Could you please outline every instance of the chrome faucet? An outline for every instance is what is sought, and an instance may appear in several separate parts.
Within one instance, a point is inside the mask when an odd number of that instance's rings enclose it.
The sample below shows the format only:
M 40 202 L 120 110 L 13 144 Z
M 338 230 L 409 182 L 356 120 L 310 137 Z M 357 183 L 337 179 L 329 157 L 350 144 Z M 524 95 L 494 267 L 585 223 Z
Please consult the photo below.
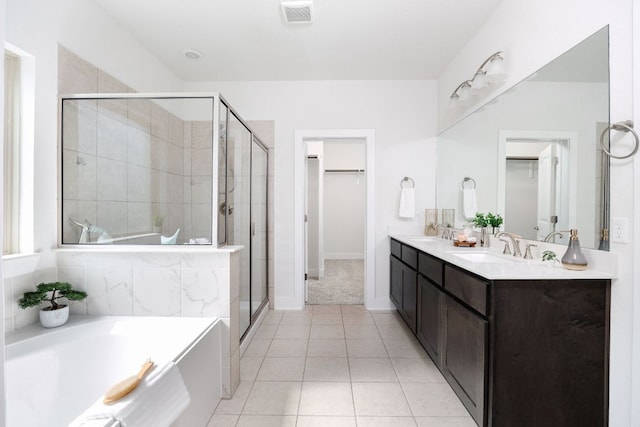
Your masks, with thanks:
M 442 235 L 441 235 L 443 239 L 449 239 L 450 237 L 450 231 L 447 227 L 442 224 L 436 224 L 435 227 L 436 230 L 441 229 L 442 229 Z
M 503 254 L 506 255 L 511 255 L 510 245 L 508 241 L 504 239 L 500 238 L 499 240 L 505 243 L 504 249 L 503 250 Z
M 495 235 L 496 238 L 500 238 L 501 236 L 505 236 L 509 238 L 511 240 L 513 248 L 514 248 L 513 256 L 519 257 L 523 257 L 522 256 L 519 244 L 520 242 L 517 238 L 521 237 L 507 232 L 500 232 Z
M 533 259 L 533 257 L 531 251 L 531 247 L 537 247 L 537 245 L 533 244 L 527 244 L 526 247 L 524 258 L 525 259 L 529 260 Z
M 563 238 L 563 234 L 561 233 L 568 231 L 555 231 L 550 233 L 545 236 L 543 241 L 546 242 L 550 242 L 551 239 L 556 235 L 558 235 L 561 239 Z

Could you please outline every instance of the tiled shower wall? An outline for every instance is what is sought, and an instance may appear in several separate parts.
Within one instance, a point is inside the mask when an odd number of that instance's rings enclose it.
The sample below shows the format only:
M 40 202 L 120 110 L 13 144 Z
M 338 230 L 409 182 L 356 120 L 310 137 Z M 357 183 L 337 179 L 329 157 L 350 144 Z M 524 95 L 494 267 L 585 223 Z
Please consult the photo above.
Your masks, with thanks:
M 79 240 L 80 228 L 69 223 L 68 218 L 81 222 L 86 220 L 106 230 L 113 237 L 150 233 L 153 229 L 152 219 L 155 214 L 165 218 L 159 231 L 170 236 L 179 228 L 178 244 L 195 237 L 211 237 L 212 122 L 184 121 L 155 102 L 143 99 L 115 100 L 66 101 L 64 105 L 63 149 L 63 243 L 73 243 Z M 125 93 L 134 91 L 61 46 L 59 52 L 59 93 Z

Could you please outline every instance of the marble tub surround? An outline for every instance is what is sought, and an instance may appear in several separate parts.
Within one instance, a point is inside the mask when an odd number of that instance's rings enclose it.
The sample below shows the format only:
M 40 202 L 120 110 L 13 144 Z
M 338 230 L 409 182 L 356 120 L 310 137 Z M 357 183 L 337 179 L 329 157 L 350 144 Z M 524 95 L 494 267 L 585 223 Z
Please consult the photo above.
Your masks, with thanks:
M 542 251 L 549 250 L 554 251 L 560 260 L 566 249 L 565 245 L 523 240 L 519 243 L 523 254 L 527 244 L 531 243 L 538 246 L 531 248 L 533 259 L 529 260 L 502 254 L 504 243 L 490 235 L 490 246 L 469 248 L 465 247 L 454 247 L 451 241 L 439 238 L 431 238 L 425 240 L 427 236 L 414 234 L 403 234 L 389 233 L 390 237 L 424 252 L 490 280 L 529 279 L 533 280 L 540 279 L 612 279 L 616 277 L 617 265 L 617 259 L 616 254 L 610 252 L 588 249 L 582 249 L 589 263 L 587 269 L 583 271 L 573 271 L 565 269 L 557 262 L 554 267 L 549 266 L 549 262 L 541 262 Z M 463 258 L 455 254 L 475 254 L 488 253 L 495 257 L 495 262 L 478 262 Z
M 35 285 L 42 282 L 48 282 L 55 281 L 57 277 L 57 272 L 56 268 L 49 268 L 47 269 L 37 269 L 31 272 L 10 277 L 4 277 L 4 316 L 5 334 L 39 322 L 39 310 L 36 308 L 26 309 L 22 309 L 18 306 L 17 301 L 26 291 L 32 291 Z
M 221 347 L 223 397 L 230 397 L 239 383 L 239 367 L 240 359 L 238 322 L 239 310 L 239 290 L 240 246 L 218 248 L 187 247 L 178 249 L 159 246 L 133 247 L 115 247 L 65 248 L 57 250 L 57 278 L 72 283 L 89 294 L 86 300 L 71 307 L 71 314 L 134 316 L 157 316 L 212 317 L 219 318 L 223 325 L 221 329 Z

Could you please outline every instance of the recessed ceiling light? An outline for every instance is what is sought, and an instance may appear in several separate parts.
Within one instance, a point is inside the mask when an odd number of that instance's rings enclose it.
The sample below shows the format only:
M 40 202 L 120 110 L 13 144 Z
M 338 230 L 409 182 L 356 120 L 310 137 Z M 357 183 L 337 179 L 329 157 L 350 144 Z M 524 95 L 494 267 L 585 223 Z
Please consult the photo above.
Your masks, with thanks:
M 192 49 L 189 49 L 184 51 L 184 56 L 189 59 L 193 60 L 197 60 L 201 58 L 201 56 L 200 52 L 197 51 Z

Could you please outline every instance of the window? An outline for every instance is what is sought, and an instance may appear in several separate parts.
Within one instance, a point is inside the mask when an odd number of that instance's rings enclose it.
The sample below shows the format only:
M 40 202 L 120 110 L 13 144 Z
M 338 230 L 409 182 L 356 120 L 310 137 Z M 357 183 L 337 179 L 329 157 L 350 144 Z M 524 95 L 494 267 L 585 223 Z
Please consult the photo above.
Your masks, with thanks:
M 3 196 L 3 206 L 4 210 L 3 223 L 4 248 L 3 255 L 19 253 L 19 220 L 20 148 L 20 58 L 9 51 L 5 51 L 5 79 L 4 86 L 5 90 L 4 109 L 5 114 L 3 148 Z
M 33 221 L 34 215 L 34 148 L 35 118 L 35 57 L 13 46 L 6 44 L 5 48 L 4 91 L 4 124 L 3 147 L 3 237 L 3 255 L 21 256 L 33 253 L 34 243 Z M 12 257 L 4 257 L 5 261 Z

